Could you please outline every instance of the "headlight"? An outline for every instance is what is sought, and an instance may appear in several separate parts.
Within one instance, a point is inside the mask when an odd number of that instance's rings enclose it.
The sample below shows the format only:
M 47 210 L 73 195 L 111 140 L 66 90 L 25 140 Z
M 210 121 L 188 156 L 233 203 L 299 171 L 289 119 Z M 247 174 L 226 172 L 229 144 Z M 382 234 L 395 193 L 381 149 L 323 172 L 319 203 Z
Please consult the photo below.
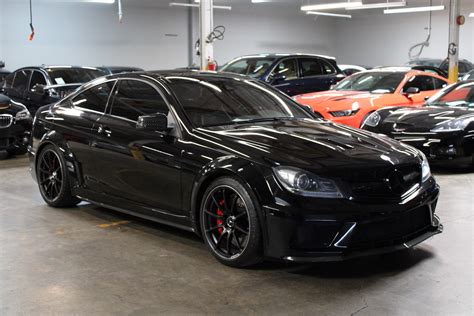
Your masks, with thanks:
M 304 196 L 326 198 L 342 198 L 343 196 L 336 183 L 332 180 L 323 178 L 297 168 L 291 167 L 276 167 L 273 169 L 277 178 L 285 188 L 292 193 Z
M 474 122 L 474 117 L 465 117 L 467 118 L 463 118 L 453 119 L 448 121 L 440 124 L 431 130 L 431 132 L 445 132 L 460 131 L 464 129 L 472 122 Z
M 17 113 L 15 116 L 15 120 L 22 120 L 29 119 L 31 117 L 30 112 L 26 109 L 24 110 L 22 110 L 18 112 Z
M 421 152 L 420 151 L 420 155 L 421 155 L 423 160 L 422 161 L 421 167 L 422 171 L 422 182 L 424 182 L 428 180 L 431 176 L 431 172 L 429 164 L 427 159 L 425 155 Z
M 346 110 L 338 111 L 328 112 L 334 117 L 341 117 L 352 116 L 356 114 L 359 110 L 360 109 L 354 110 L 350 109 L 352 110 Z
M 381 119 L 381 118 L 380 114 L 376 111 L 376 112 L 371 113 L 363 122 L 361 127 L 364 127 L 366 125 L 371 127 L 375 127 L 380 123 Z

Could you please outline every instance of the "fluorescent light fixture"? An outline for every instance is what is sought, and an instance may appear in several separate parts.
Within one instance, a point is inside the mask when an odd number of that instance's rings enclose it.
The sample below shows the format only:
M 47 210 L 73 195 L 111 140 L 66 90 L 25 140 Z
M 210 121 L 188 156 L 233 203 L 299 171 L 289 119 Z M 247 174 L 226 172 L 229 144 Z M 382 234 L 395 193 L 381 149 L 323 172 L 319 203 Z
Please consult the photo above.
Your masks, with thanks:
M 182 7 L 192 7 L 199 8 L 201 4 L 178 3 L 180 2 L 171 2 L 169 4 L 172 8 L 173 6 Z M 214 5 L 213 8 L 215 9 L 230 10 L 233 8 L 230 6 L 218 6 Z
M 417 7 L 400 8 L 396 9 L 388 9 L 384 10 L 384 14 L 404 13 L 424 12 L 433 11 L 441 11 L 445 9 L 445 5 L 441 5 L 437 6 L 433 6 Z
M 311 11 L 309 11 L 305 14 L 312 15 L 326 16 L 333 17 L 348 18 L 352 18 L 352 16 L 347 14 L 339 14 L 323 12 Z
M 470 18 L 474 18 L 474 12 L 471 12 L 469 15 Z
M 355 10 L 374 9 L 384 8 L 401 7 L 406 6 L 406 1 L 398 1 L 396 2 L 390 2 L 378 3 L 368 4 L 364 4 L 360 6 L 350 7 L 346 8 L 346 10 Z
M 363 5 L 361 1 L 353 1 L 349 2 L 343 2 L 331 3 L 321 4 L 309 5 L 301 6 L 301 10 L 304 11 L 320 11 L 324 10 L 341 9 L 345 9 L 345 8 L 361 6 Z

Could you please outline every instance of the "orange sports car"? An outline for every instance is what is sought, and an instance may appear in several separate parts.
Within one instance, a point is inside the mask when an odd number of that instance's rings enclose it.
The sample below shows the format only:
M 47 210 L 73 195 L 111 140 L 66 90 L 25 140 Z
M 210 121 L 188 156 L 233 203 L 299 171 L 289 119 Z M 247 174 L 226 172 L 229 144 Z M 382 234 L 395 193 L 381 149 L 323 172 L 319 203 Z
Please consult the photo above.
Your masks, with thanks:
M 381 68 L 355 74 L 341 81 L 329 91 L 304 94 L 292 98 L 301 104 L 310 106 L 317 115 L 329 120 L 359 128 L 365 119 L 373 112 L 381 108 L 389 106 L 421 106 L 426 99 L 450 83 L 447 79 L 433 73 L 414 70 L 407 68 Z

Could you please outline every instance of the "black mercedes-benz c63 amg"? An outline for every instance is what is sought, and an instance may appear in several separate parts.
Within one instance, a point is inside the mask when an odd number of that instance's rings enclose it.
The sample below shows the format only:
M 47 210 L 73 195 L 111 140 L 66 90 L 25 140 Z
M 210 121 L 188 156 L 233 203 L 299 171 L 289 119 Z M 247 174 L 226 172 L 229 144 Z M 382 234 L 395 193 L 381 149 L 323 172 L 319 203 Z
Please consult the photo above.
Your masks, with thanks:
M 241 267 L 257 263 L 265 258 L 293 261 L 330 261 L 409 248 L 442 231 L 442 227 L 435 213 L 439 190 L 425 157 L 420 151 L 391 139 L 315 118 L 283 93 L 264 83 L 239 75 L 184 71 L 166 71 L 119 74 L 96 79 L 54 105 L 40 108 L 35 118 L 30 153 L 33 173 L 44 201 L 54 207 L 73 206 L 83 200 L 148 219 L 179 227 L 201 235 L 212 254 L 224 264 Z

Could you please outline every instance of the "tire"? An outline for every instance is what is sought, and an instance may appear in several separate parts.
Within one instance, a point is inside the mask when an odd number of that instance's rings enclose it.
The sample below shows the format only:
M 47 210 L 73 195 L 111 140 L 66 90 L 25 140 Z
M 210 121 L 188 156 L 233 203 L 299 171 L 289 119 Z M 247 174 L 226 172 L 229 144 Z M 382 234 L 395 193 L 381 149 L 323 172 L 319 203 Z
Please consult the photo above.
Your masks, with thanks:
M 16 156 L 23 155 L 27 153 L 27 148 L 25 146 L 22 146 L 18 147 L 10 148 L 6 150 L 9 155 L 12 156 Z
M 204 194 L 200 208 L 200 226 L 204 241 L 210 251 L 218 261 L 228 266 L 241 268 L 259 263 L 263 260 L 262 241 L 262 236 L 258 214 L 259 206 L 255 204 L 256 199 L 252 191 L 247 189 L 246 185 L 238 179 L 226 176 L 217 179 L 208 187 Z
M 36 164 L 36 173 L 39 189 L 42 197 L 49 206 L 56 207 L 72 207 L 76 205 L 80 202 L 80 199 L 72 195 L 71 190 L 70 177 L 67 171 L 64 157 L 55 145 L 48 145 L 40 151 Z

